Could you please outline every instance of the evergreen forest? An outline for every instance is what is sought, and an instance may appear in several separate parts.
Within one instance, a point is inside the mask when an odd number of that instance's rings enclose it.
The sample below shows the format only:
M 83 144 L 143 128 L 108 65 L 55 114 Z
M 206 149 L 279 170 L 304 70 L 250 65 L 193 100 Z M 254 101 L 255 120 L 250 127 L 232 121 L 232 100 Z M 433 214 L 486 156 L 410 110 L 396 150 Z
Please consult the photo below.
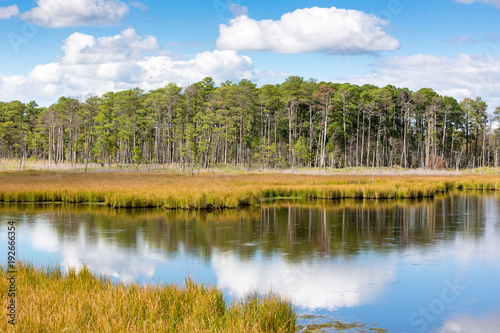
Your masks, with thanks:
M 500 120 L 500 106 L 489 116 L 487 105 L 480 97 L 458 101 L 454 98 L 440 95 L 428 88 L 413 92 L 406 88 L 387 87 L 320 82 L 291 75 L 281 84 L 260 86 L 244 79 L 237 83 L 227 81 L 218 86 L 208 77 L 199 82 L 183 87 L 171 83 L 162 88 L 148 91 L 137 88 L 115 92 L 109 92 L 99 96 L 62 97 L 49 107 L 39 107 L 35 101 L 26 104 L 19 101 L 0 102 L 0 158 L 8 159 L 44 161 L 50 165 L 59 163 L 109 166 L 144 165 L 153 168 L 175 167 L 185 169 L 216 167 L 222 165 L 233 165 L 249 169 L 380 167 L 425 168 L 429 169 L 499 167 L 500 132 L 497 125 Z

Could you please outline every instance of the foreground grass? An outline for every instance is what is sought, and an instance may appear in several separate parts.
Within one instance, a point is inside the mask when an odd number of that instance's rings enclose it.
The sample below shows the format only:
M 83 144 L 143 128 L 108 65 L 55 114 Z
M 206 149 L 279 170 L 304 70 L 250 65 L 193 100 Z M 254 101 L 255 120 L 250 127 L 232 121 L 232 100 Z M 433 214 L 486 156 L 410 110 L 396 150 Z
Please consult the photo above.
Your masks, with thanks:
M 500 175 L 478 175 L 402 176 L 388 175 L 380 176 L 358 175 L 335 175 L 331 176 L 280 174 L 207 174 L 183 176 L 176 174 L 142 173 L 80 173 L 32 171 L 0 173 L 0 202 L 57 202 L 80 203 L 100 203 L 115 207 L 160 207 L 168 209 L 198 209 L 231 208 L 248 205 L 259 205 L 262 199 L 277 198 L 338 199 L 343 198 L 370 199 L 419 198 L 430 197 L 453 190 L 500 190 Z
M 224 302 L 222 292 L 214 287 L 203 286 L 186 278 L 185 288 L 174 284 L 168 285 L 140 286 L 136 284 L 114 284 L 107 280 L 92 274 L 86 267 L 77 273 L 73 270 L 66 275 L 61 274 L 60 269 L 48 268 L 36 268 L 30 264 L 20 263 L 17 267 L 16 290 L 16 328 L 8 324 L 7 313 L 9 283 L 5 266 L 0 269 L 0 295 L 2 295 L 2 317 L 0 327 L 0 332 L 177 332 L 295 332 L 297 316 L 292 307 L 291 303 L 272 294 L 262 298 L 254 294 L 229 306 Z

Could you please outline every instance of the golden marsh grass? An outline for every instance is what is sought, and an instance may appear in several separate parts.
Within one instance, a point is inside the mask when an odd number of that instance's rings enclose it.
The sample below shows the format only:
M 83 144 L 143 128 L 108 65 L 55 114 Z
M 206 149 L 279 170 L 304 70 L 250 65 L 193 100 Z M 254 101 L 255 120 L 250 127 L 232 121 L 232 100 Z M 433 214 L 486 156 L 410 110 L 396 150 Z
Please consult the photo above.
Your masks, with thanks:
M 259 205 L 262 199 L 277 198 L 337 199 L 346 198 L 373 199 L 416 198 L 433 197 L 438 194 L 456 190 L 500 190 L 500 177 L 495 175 L 475 175 L 405 176 L 333 175 L 329 176 L 282 174 L 212 174 L 190 175 L 150 173 L 80 173 L 32 171 L 18 172 L 8 172 L 0 173 L 0 202 L 55 202 L 78 203 L 101 203 L 115 208 L 158 207 L 169 209 L 191 209 L 234 208 L 249 205 Z
M 9 286 L 6 268 L 1 268 L 0 290 L 4 320 L 0 321 L 0 332 L 158 332 L 295 332 L 297 316 L 290 302 L 284 300 L 273 294 L 261 297 L 254 293 L 228 306 L 225 302 L 221 291 L 214 287 L 199 285 L 187 277 L 184 288 L 175 284 L 163 285 L 113 284 L 108 280 L 94 275 L 87 267 L 76 273 L 73 269 L 65 275 L 57 268 L 38 268 L 30 264 L 22 263 L 17 265 L 16 289 L 16 328 L 7 323 L 7 303 L 11 300 L 7 297 Z

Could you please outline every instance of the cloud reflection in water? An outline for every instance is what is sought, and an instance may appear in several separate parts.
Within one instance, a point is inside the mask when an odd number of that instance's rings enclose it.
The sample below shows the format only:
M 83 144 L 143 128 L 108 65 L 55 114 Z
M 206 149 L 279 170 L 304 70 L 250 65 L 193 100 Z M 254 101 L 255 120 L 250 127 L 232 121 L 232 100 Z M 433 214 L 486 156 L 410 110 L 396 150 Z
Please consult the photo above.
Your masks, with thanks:
M 492 314 L 483 316 L 470 316 L 468 315 L 455 317 L 447 321 L 438 331 L 440 333 L 495 333 L 499 332 L 500 324 L 500 312 Z
M 151 278 L 155 275 L 158 262 L 156 257 L 147 246 L 138 247 L 137 254 L 133 255 L 119 246 L 114 242 L 109 240 L 104 237 L 98 237 L 92 240 L 86 236 L 85 226 L 80 224 L 77 237 L 60 237 L 55 228 L 46 222 L 40 222 L 31 227 L 34 228 L 29 233 L 33 248 L 42 252 L 58 253 L 63 257 L 59 264 L 63 271 L 67 272 L 69 268 L 81 269 L 85 265 L 89 267 L 95 272 L 105 276 L 114 278 L 122 282 L 131 282 L 136 281 L 141 278 Z
M 377 300 L 383 293 L 385 287 L 396 279 L 396 264 L 392 261 L 386 262 L 382 265 L 376 262 L 370 262 L 357 259 L 353 260 L 338 259 L 339 265 L 317 261 L 294 263 L 289 263 L 281 256 L 276 256 L 270 259 L 242 261 L 233 254 L 214 251 L 212 264 L 219 282 L 217 286 L 226 290 L 234 297 L 242 297 L 252 290 L 258 290 L 262 293 L 273 291 L 281 295 L 291 297 L 296 305 L 310 309 L 326 309 L 333 310 L 344 307 L 353 307 L 363 305 Z

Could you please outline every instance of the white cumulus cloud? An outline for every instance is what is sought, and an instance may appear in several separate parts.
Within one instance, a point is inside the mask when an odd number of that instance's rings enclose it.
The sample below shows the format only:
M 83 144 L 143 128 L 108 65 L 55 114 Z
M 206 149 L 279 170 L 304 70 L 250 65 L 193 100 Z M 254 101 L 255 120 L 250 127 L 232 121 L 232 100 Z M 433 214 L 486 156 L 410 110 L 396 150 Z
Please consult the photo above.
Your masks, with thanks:
M 400 45 L 399 41 L 385 32 L 383 28 L 390 23 L 371 14 L 355 10 L 338 9 L 334 7 L 328 8 L 313 7 L 313 8 L 298 9 L 293 12 L 284 14 L 279 21 L 267 20 L 257 21 L 245 15 L 238 16 L 230 21 L 229 25 L 221 24 L 219 28 L 220 35 L 217 41 L 218 49 L 257 51 L 269 51 L 281 53 L 322 52 L 328 54 L 357 54 L 397 49 Z
M 4 7 L 0 7 L 0 20 L 7 19 L 11 18 L 11 17 L 19 14 L 19 9 L 17 5 L 11 5 L 13 6 Z
M 119 35 L 96 38 L 90 35 L 79 33 L 74 33 L 67 38 L 62 48 L 65 54 L 62 60 L 63 64 L 99 64 L 109 62 L 120 62 L 140 59 L 143 53 L 155 52 L 161 49 L 160 48 L 155 37 L 149 35 L 142 37 L 137 34 L 134 29 L 130 28 L 121 32 Z
M 482 97 L 488 104 L 490 109 L 494 109 L 500 105 L 500 98 L 497 93 L 500 89 L 500 55 L 477 55 L 461 54 L 455 57 L 442 57 L 430 55 L 418 54 L 410 56 L 390 57 L 380 63 L 375 74 L 340 78 L 340 80 L 359 84 L 371 83 L 380 86 L 384 86 L 389 84 L 400 87 L 407 87 L 413 90 L 418 90 L 422 88 L 434 88 L 438 93 L 454 97 L 459 100 L 467 97 Z
M 38 65 L 29 73 L 29 77 L 32 82 L 53 84 L 61 81 L 63 73 L 60 64 L 56 63 L 51 63 L 43 65 Z
M 170 82 L 187 83 L 192 83 L 200 80 L 208 76 L 212 77 L 216 82 L 223 81 L 227 79 L 238 80 L 245 79 L 253 79 L 257 78 L 258 74 L 254 69 L 252 61 L 249 57 L 240 55 L 233 51 L 222 51 L 216 50 L 212 52 L 207 51 L 197 54 L 192 58 L 188 60 L 175 60 L 168 56 L 156 56 L 148 57 L 137 63 L 144 71 L 145 84 L 150 88 Z
M 6 101 L 18 99 L 25 102 L 35 100 L 44 106 L 56 102 L 60 96 L 84 96 L 88 93 L 102 94 L 106 92 L 122 90 L 137 87 L 147 90 L 159 88 L 171 82 L 177 83 L 181 86 L 199 81 L 208 76 L 212 77 L 217 83 L 227 80 L 238 81 L 242 79 L 262 80 L 286 77 L 285 73 L 262 72 L 255 69 L 250 58 L 231 50 L 218 50 L 202 52 L 187 58 L 173 56 L 159 46 L 155 36 L 139 36 L 134 29 L 128 29 L 115 36 L 98 37 L 77 32 L 70 35 L 61 47 L 64 53 L 59 61 L 38 65 L 25 76 L 0 76 L 0 96 Z
M 496 7 L 500 9 L 500 0 L 453 0 L 458 3 L 462 3 L 471 4 L 477 2 L 482 2 L 488 4 L 494 5 Z
M 51 28 L 86 26 L 108 26 L 118 24 L 129 12 L 129 6 L 123 2 L 114 0 L 74 0 L 70 1 L 54 0 L 35 0 L 38 6 L 26 12 L 21 14 L 21 18 L 39 26 Z

